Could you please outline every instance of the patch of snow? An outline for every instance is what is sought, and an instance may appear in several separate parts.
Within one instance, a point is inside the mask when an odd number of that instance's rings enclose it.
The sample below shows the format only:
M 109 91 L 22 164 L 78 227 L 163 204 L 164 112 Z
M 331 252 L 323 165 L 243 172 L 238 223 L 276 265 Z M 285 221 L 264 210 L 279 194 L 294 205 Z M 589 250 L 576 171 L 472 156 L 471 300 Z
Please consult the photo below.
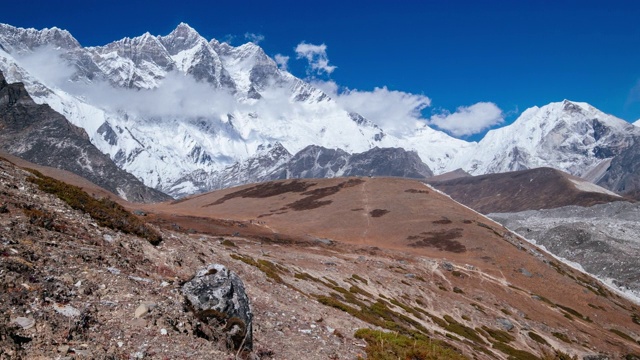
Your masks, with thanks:
M 619 195 L 592 183 L 575 179 L 569 179 L 574 185 L 578 190 L 586 192 L 596 193 L 600 193 L 613 196 L 620 197 Z

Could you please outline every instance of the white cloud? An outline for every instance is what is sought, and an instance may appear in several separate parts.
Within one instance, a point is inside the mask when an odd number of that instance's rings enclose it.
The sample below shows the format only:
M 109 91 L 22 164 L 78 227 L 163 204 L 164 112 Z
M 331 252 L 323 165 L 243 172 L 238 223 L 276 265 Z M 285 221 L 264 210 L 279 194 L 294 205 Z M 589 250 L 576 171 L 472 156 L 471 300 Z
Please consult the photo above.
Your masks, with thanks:
M 149 90 L 142 90 L 114 87 L 107 82 L 95 80 L 89 84 L 81 81 L 71 81 L 77 70 L 60 57 L 60 52 L 48 47 L 41 47 L 31 53 L 19 58 L 19 64 L 49 87 L 57 87 L 71 94 L 88 99 L 90 103 L 115 111 L 125 111 L 130 114 L 136 114 L 146 118 L 161 117 L 202 117 L 212 116 L 217 117 L 233 111 L 236 107 L 236 101 L 232 94 L 220 89 L 215 89 L 207 83 L 197 81 L 191 76 L 176 72 L 169 72 L 157 88 Z
M 62 53 L 51 46 L 38 47 L 34 52 L 25 54 L 16 58 L 22 67 L 27 69 L 46 85 L 53 86 L 63 83 L 72 77 L 76 70 L 61 58 Z
M 296 47 L 295 50 L 298 59 L 305 58 L 308 62 L 310 67 L 307 72 L 310 74 L 315 73 L 319 75 L 323 73 L 330 74 L 338 67 L 333 65 L 329 65 L 329 61 L 326 53 L 327 47 L 324 43 L 320 45 L 309 44 L 301 41 Z
M 265 39 L 264 35 L 260 34 L 250 33 L 248 32 L 244 34 L 245 39 L 255 44 L 259 44 L 261 42 Z
M 503 112 L 498 106 L 490 102 L 480 102 L 467 107 L 463 106 L 457 108 L 453 114 L 447 111 L 441 114 L 432 115 L 428 122 L 429 125 L 434 125 L 441 129 L 445 130 L 456 136 L 465 136 L 472 135 L 504 122 Z
M 351 90 L 347 89 L 340 91 L 339 87 L 334 81 L 316 81 L 312 83 L 329 95 L 348 111 L 358 113 L 390 133 L 398 135 L 408 133 L 425 123 L 421 111 L 431 105 L 431 99 L 424 95 L 414 94 L 394 90 L 390 90 L 386 87 L 376 88 L 372 91 Z
M 274 59 L 277 64 L 279 69 L 286 71 L 287 71 L 288 67 L 288 62 L 290 58 L 291 57 L 280 54 L 276 54 L 274 57 Z

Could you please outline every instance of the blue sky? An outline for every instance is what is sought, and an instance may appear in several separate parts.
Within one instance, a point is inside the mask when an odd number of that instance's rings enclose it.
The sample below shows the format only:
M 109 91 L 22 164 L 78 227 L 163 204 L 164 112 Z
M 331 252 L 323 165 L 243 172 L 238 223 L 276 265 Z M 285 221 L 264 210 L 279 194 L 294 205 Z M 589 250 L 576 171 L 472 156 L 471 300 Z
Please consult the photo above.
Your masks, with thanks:
M 159 1 L 42 1 L 22 0 L 3 4 L 0 21 L 16 26 L 41 28 L 55 26 L 69 30 L 84 46 L 102 45 L 126 36 L 133 37 L 148 31 L 155 35 L 166 35 L 180 22 L 188 23 L 204 36 L 240 45 L 255 34 L 268 55 L 289 56 L 288 70 L 302 78 L 311 77 L 353 92 L 369 92 L 379 88 L 429 99 L 429 106 L 421 111 L 425 119 L 445 118 L 459 108 L 481 103 L 491 103 L 501 110 L 506 124 L 527 108 L 565 99 L 587 102 L 604 111 L 629 121 L 640 120 L 640 1 L 535 1 L 531 0 L 421 1 L 332 1 Z M 326 46 L 324 56 L 334 71 L 309 71 L 309 62 L 303 57 L 297 58 L 295 49 L 301 43 Z M 456 134 L 471 141 L 480 138 L 484 130 L 472 135 Z

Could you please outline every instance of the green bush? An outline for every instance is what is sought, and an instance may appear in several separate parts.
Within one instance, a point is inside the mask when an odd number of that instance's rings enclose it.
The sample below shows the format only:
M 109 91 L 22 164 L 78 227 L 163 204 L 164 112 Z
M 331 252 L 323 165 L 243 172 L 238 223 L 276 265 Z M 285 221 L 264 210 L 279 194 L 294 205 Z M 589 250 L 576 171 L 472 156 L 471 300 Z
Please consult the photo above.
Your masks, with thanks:
M 355 332 L 355 337 L 365 340 L 367 343 L 365 350 L 368 359 L 385 360 L 407 359 L 424 360 L 432 360 L 466 359 L 463 355 L 459 354 L 442 342 L 417 334 L 411 336 L 368 329 L 360 329 Z

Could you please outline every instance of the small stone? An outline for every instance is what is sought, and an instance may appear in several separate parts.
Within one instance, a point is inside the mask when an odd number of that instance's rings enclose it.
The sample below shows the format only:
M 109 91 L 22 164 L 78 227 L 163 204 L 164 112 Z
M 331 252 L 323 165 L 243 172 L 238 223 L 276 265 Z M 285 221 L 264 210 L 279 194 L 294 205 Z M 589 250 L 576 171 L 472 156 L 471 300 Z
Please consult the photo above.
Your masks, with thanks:
M 63 305 L 55 303 L 53 305 L 53 309 L 57 312 L 67 317 L 77 317 L 81 314 L 79 310 L 75 308 L 70 305 Z
M 137 318 L 132 320 L 131 321 L 130 323 L 132 327 L 143 328 L 147 326 L 147 322 L 145 319 Z
M 57 350 L 58 352 L 64 355 L 68 353 L 70 347 L 67 345 L 62 345 L 57 348 Z
M 513 323 L 507 319 L 505 318 L 497 318 L 497 321 L 498 323 L 504 330 L 509 331 L 513 329 L 514 327 Z
M 519 271 L 521 274 L 527 277 L 531 277 L 534 275 L 526 269 L 524 268 L 520 268 Z
M 161 335 L 167 335 L 167 330 L 163 328 L 160 330 Z
M 111 235 L 107 234 L 104 234 L 103 237 L 104 240 L 110 243 L 114 241 L 114 239 Z
M 452 271 L 454 270 L 454 266 L 451 263 L 447 262 L 442 262 L 440 266 L 445 270 L 448 271 Z
M 120 341 L 118 342 L 117 343 L 118 347 L 120 347 L 120 348 L 125 344 L 121 341 Z
M 92 358 L 92 354 L 90 350 L 86 350 L 74 349 L 76 356 L 81 357 L 85 357 Z
M 21 317 L 17 317 L 17 318 L 13 320 L 13 322 L 21 327 L 26 330 L 32 328 L 35 324 L 35 320 L 32 318 Z
M 134 317 L 136 318 L 140 318 L 147 314 L 150 310 L 150 308 L 147 304 L 143 303 L 138 306 L 139 307 L 135 310 Z

